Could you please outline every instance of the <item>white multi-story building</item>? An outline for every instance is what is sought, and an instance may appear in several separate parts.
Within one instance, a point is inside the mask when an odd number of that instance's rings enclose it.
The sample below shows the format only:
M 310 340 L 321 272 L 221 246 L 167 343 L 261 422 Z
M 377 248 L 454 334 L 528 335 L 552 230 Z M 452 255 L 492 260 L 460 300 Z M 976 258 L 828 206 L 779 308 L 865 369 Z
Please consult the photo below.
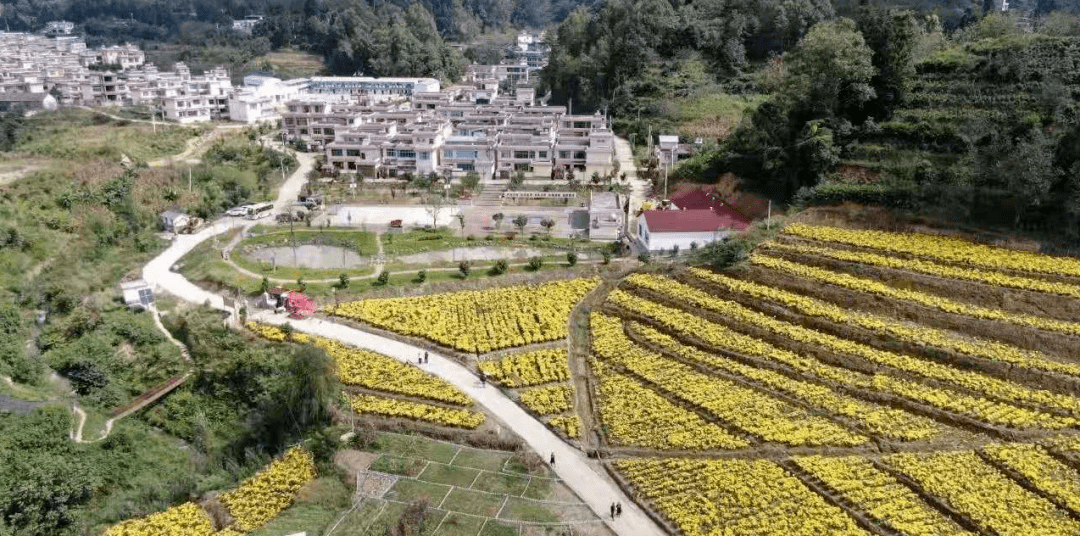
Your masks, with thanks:
M 361 77 L 312 77 L 304 89 L 305 93 L 313 94 L 344 95 L 358 97 L 367 97 L 377 101 L 409 98 L 416 93 L 425 93 L 436 92 L 440 91 L 440 84 L 438 80 L 431 78 L 383 78 Z

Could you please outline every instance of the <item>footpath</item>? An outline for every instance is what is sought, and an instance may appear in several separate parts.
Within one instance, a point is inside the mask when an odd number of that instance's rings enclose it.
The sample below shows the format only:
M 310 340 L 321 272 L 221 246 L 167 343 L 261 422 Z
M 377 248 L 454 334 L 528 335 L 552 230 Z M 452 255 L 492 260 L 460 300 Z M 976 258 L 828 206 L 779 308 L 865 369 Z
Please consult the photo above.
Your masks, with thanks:
M 620 536 L 659 536 L 667 534 L 613 482 L 604 473 L 598 462 L 591 461 L 580 451 L 565 442 L 496 388 L 482 386 L 477 376 L 457 362 L 436 353 L 429 352 L 429 363 L 421 366 L 424 370 L 447 381 L 465 392 L 522 438 L 528 446 L 546 461 L 554 453 L 556 462 L 552 469 L 582 500 Z M 414 363 L 416 355 L 423 350 L 415 346 L 333 322 L 315 318 L 302 320 L 289 319 L 286 315 L 261 312 L 251 317 L 254 321 L 277 325 L 288 323 L 298 331 L 333 339 L 346 344 L 378 352 L 407 363 Z M 613 520 L 609 517 L 609 507 L 612 502 L 622 502 L 623 515 Z

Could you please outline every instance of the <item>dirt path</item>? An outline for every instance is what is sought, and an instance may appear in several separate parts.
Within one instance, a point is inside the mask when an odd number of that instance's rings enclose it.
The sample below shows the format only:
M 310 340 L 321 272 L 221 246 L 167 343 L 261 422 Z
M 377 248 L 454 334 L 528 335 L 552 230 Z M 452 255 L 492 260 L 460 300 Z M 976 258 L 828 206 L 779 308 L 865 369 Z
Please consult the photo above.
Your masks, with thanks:
M 658 536 L 666 533 L 610 479 L 598 462 L 589 460 L 582 452 L 563 441 L 553 432 L 497 389 L 484 387 L 474 373 L 450 358 L 429 351 L 430 362 L 425 366 L 425 370 L 449 382 L 462 390 L 521 437 L 531 449 L 545 459 L 554 456 L 556 462 L 551 468 L 605 524 L 621 536 Z M 422 348 L 343 325 L 319 319 L 293 320 L 284 315 L 261 312 L 251 318 L 257 321 L 277 325 L 288 323 L 296 330 L 336 340 L 349 345 L 376 351 L 404 362 L 411 362 Z M 608 517 L 610 504 L 617 501 L 624 503 L 623 516 L 613 520 Z

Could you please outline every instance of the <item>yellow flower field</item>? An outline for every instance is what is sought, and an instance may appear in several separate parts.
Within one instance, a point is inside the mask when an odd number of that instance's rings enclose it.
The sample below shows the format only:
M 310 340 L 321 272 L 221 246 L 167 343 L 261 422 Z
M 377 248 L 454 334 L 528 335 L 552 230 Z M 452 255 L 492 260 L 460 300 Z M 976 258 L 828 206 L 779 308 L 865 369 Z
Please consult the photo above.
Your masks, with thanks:
M 779 336 L 829 349 L 839 354 L 859 357 L 872 362 L 935 380 L 944 381 L 1005 402 L 1019 401 L 1049 406 L 1072 412 L 1077 408 L 1078 401 L 1073 397 L 1028 387 L 971 371 L 962 370 L 912 356 L 878 349 L 864 344 L 772 318 L 734 302 L 717 298 L 700 290 L 667 278 L 636 273 L 626 280 L 633 285 L 663 293 L 698 307 L 716 312 L 736 320 L 768 330 Z M 623 291 L 617 290 L 608 296 L 615 303 L 637 303 L 636 307 L 654 310 L 655 314 L 645 313 L 663 322 L 662 316 L 675 315 L 681 318 L 690 317 L 688 321 L 697 322 L 698 317 L 638 298 Z M 1031 425 L 1045 425 L 1054 429 L 1074 426 L 1080 422 L 1076 418 L 1044 416 L 1027 423 Z M 994 415 L 983 415 L 979 418 L 988 418 Z
M 480 370 L 484 372 L 490 380 L 511 388 L 523 387 L 555 382 L 564 382 L 571 379 L 566 348 L 548 349 L 512 354 L 497 360 L 483 361 L 479 363 Z
M 966 536 L 971 534 L 933 508 L 929 506 L 912 491 L 887 473 L 877 468 L 869 461 L 858 456 L 829 457 L 825 456 L 793 457 L 794 462 L 875 518 L 880 519 L 892 528 L 908 536 Z
M 520 395 L 522 404 L 540 415 L 550 415 L 562 413 L 573 408 L 574 389 L 568 385 L 553 385 L 555 386 L 538 387 L 521 391 Z
M 571 309 L 599 283 L 599 279 L 572 279 L 531 286 L 512 286 L 480 291 L 470 291 L 399 298 L 370 299 L 340 304 L 335 314 L 409 336 L 422 337 L 442 345 L 463 351 L 485 353 L 495 350 L 562 339 L 567 336 L 567 323 Z
M 236 489 L 221 495 L 220 500 L 236 520 L 233 528 L 246 532 L 260 527 L 275 517 L 292 503 L 297 492 L 305 485 L 315 478 L 316 471 L 311 455 L 303 449 L 297 447 L 290 450 L 254 476 L 245 481 Z
M 760 246 L 766 250 L 812 255 L 836 260 L 909 271 L 945 278 L 972 281 L 1000 287 L 1004 287 L 1041 292 L 1076 298 L 1080 298 L 1080 286 L 1058 282 L 1013 275 L 993 271 L 942 264 L 915 258 L 901 258 L 860 251 L 796 244 L 769 242 Z
M 944 500 L 951 506 L 986 530 L 1002 536 L 1074 536 L 1080 533 L 1080 523 L 1054 507 L 1049 501 L 1030 492 L 981 460 L 973 451 L 960 451 L 929 454 L 904 453 L 887 456 L 886 463 L 913 479 L 931 494 Z
M 649 447 L 662 450 L 683 449 L 690 450 L 731 449 L 749 446 L 749 442 L 730 433 L 722 427 L 707 421 L 700 416 L 673 403 L 636 380 L 620 373 L 598 361 L 594 360 L 593 367 L 599 381 L 597 406 L 609 438 L 618 445 Z
M 1022 475 L 1038 488 L 1076 512 L 1080 510 L 1080 472 L 1051 456 L 1042 447 L 1032 444 L 1009 444 L 1005 445 L 988 445 L 982 449 L 988 457 Z
M 570 438 L 577 439 L 581 437 L 581 421 L 579 417 L 575 415 L 573 416 L 557 416 L 550 419 L 547 423 L 550 427 L 560 430 Z
M 604 360 L 624 367 L 635 375 L 658 386 L 670 395 L 700 407 L 719 419 L 742 431 L 765 440 L 790 445 L 815 445 L 852 446 L 867 443 L 868 437 L 852 432 L 826 418 L 812 414 L 798 407 L 756 391 L 719 378 L 698 372 L 692 368 L 643 349 L 625 336 L 620 320 L 597 313 L 592 313 L 593 354 Z
M 1022 326 L 1080 336 L 1080 323 L 1065 321 L 974 305 L 919 291 L 894 287 L 874 280 L 852 276 L 846 273 L 831 271 L 760 254 L 754 254 L 750 256 L 750 263 L 760 266 L 859 292 L 881 296 L 898 301 L 904 301 L 950 313 L 988 320 L 1010 323 Z
M 870 534 L 857 526 L 854 520 L 839 508 L 831 505 L 773 462 L 765 460 L 707 460 L 668 458 L 664 459 L 622 459 L 615 462 L 616 468 L 625 475 L 640 497 L 651 504 L 687 536 L 866 536 Z
M 373 390 L 405 395 L 464 406 L 472 406 L 473 400 L 457 387 L 414 366 L 377 353 L 344 345 L 338 341 L 301 333 L 294 333 L 292 337 L 295 342 L 307 344 L 323 349 L 334 361 L 336 374 L 343 384 L 363 387 Z M 262 336 L 271 340 L 283 340 L 284 334 L 278 327 L 248 322 L 248 327 Z
M 847 309 L 825 301 L 772 287 L 729 277 L 706 270 L 694 268 L 690 270 L 697 277 L 727 289 L 745 293 L 754 297 L 779 302 L 804 315 L 824 318 L 840 324 L 850 324 L 915 344 L 938 347 L 963 354 L 995 361 L 1003 361 L 1027 368 L 1080 376 L 1080 365 L 1053 360 L 1038 351 L 1024 349 L 1003 343 L 966 337 L 941 329 L 901 322 L 884 316 Z M 1076 408 L 1080 411 L 1080 401 L 1076 401 Z
M 473 429 L 482 425 L 487 417 L 482 413 L 461 409 L 452 409 L 434 405 L 367 395 L 353 395 L 349 397 L 350 407 L 358 414 L 370 414 L 391 417 L 399 417 L 423 421 L 445 426 L 469 429 Z
M 861 230 L 793 223 L 785 227 L 784 233 L 811 239 L 845 244 L 938 259 L 951 262 L 994 269 L 1007 269 L 1026 272 L 1080 276 L 1080 260 L 1064 257 L 1057 257 L 984 245 L 949 237 L 916 233 L 901 233 L 871 230 Z
M 186 503 L 143 518 L 122 522 L 109 528 L 104 532 L 104 536 L 210 536 L 215 534 L 211 519 L 202 507 L 194 503 Z

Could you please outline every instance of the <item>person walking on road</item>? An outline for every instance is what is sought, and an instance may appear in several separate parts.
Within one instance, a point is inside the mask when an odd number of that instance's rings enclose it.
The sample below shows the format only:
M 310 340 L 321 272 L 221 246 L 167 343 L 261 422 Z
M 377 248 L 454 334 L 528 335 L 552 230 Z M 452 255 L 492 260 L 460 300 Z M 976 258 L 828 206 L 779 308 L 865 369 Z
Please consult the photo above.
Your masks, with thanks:
M 615 516 L 616 509 L 616 505 L 615 503 L 611 503 L 610 508 L 610 515 L 612 520 L 614 520 Z
M 426 351 L 425 350 L 423 358 L 423 361 L 426 365 L 428 362 L 428 352 Z
M 621 517 L 622 511 L 622 509 L 621 502 L 617 502 L 615 505 L 615 514 L 617 517 Z
M 550 465 L 554 466 L 555 464 L 555 456 L 553 452 L 552 452 L 550 456 Z

